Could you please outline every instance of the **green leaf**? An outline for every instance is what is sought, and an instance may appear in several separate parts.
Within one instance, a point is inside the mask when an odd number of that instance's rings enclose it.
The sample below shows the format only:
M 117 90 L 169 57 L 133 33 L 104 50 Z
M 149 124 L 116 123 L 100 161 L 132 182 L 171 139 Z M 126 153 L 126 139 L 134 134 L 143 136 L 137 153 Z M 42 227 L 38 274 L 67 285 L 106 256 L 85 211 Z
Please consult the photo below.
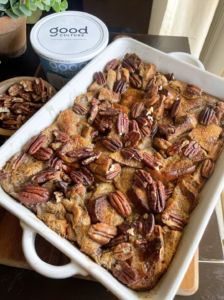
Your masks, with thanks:
M 14 4 L 12 0 L 9 0 L 10 4 L 10 5 L 12 12 L 14 11 L 13 8 L 13 4 Z
M 5 11 L 6 10 L 6 6 L 2 4 L 0 4 L 0 11 Z
M 29 11 L 30 9 L 30 0 L 27 0 L 26 5 L 26 6 L 28 9 Z
M 43 0 L 44 4 L 49 5 L 50 5 L 50 0 Z
M 30 8 L 32 11 L 36 11 L 37 9 L 37 7 L 35 3 L 30 3 Z
M 8 0 L 0 0 L 0 4 L 7 4 L 8 2 Z
M 32 15 L 32 12 L 28 9 L 26 5 L 23 4 L 19 6 L 19 8 L 25 15 L 30 16 Z
M 18 19 L 20 17 L 14 13 L 11 9 L 7 9 L 6 12 L 6 14 L 10 17 L 14 19 Z
M 45 11 L 46 10 L 48 13 L 50 11 L 51 7 L 50 5 L 46 5 Z
M 37 7 L 42 10 L 44 9 L 44 5 L 39 1 L 37 1 L 36 4 Z
M 26 17 L 26 14 L 25 14 L 21 11 L 19 7 L 19 3 L 16 3 L 13 7 L 13 12 L 20 17 Z
M 60 12 L 60 4 L 55 2 L 53 6 L 52 7 L 55 11 L 56 12 Z
M 68 8 L 68 4 L 67 1 L 63 1 L 60 5 L 60 9 L 62 10 L 66 10 Z

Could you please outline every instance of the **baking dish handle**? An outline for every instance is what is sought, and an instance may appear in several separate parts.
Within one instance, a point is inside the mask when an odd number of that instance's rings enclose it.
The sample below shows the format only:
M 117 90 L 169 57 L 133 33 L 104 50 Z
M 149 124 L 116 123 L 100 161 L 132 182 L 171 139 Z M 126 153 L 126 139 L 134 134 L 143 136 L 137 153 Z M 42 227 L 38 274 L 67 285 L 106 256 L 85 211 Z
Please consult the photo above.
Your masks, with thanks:
M 36 232 L 26 224 L 20 220 L 20 224 L 23 229 L 23 231 L 22 246 L 25 257 L 30 266 L 37 272 L 47 277 L 57 279 L 67 278 L 72 276 L 78 274 L 85 276 L 89 275 L 86 271 L 79 266 L 73 261 L 70 262 L 70 263 L 63 266 L 54 266 L 47 263 L 46 263 L 39 258 L 35 249 L 35 244 Z

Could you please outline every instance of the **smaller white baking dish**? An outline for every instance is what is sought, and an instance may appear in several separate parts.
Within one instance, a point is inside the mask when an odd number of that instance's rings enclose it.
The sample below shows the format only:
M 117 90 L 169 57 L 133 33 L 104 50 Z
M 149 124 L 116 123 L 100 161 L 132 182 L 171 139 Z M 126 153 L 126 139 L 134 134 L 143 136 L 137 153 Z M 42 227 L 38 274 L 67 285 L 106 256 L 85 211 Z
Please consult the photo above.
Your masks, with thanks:
M 47 227 L 32 213 L 22 205 L 8 195 L 0 187 L 0 204 L 19 218 L 24 231 L 23 238 L 23 250 L 27 260 L 31 267 L 38 272 L 46 276 L 54 278 L 63 278 L 78 274 L 86 275 L 90 274 L 105 286 L 120 299 L 138 300 L 136 299 L 171 300 L 174 296 L 183 278 L 197 247 L 211 215 L 224 184 L 224 151 L 217 160 L 215 171 L 204 188 L 201 193 L 201 201 L 191 215 L 189 225 L 185 228 L 176 254 L 167 272 L 161 279 L 154 290 L 150 292 L 136 292 L 131 290 L 119 282 L 108 272 L 103 268 L 93 262 L 65 239 L 63 239 Z M 130 38 L 123 38 L 116 41 L 109 46 L 97 57 L 92 61 L 58 93 L 20 129 L 0 148 L 0 167 L 26 144 L 31 137 L 35 135 L 48 126 L 52 124 L 59 112 L 72 105 L 76 96 L 85 92 L 87 88 L 92 82 L 94 72 L 103 70 L 107 62 L 115 58 L 122 58 L 125 53 L 136 53 L 144 61 L 154 63 L 159 71 L 166 73 L 173 72 L 176 78 L 188 83 L 193 83 L 199 85 L 202 89 L 215 96 L 222 98 L 224 95 L 224 79 L 211 74 L 198 68 L 176 59 L 166 54 Z M 37 255 L 35 250 L 34 243 L 36 233 L 40 234 L 56 247 L 67 255 L 71 260 L 70 264 L 61 267 L 51 266 L 40 260 Z

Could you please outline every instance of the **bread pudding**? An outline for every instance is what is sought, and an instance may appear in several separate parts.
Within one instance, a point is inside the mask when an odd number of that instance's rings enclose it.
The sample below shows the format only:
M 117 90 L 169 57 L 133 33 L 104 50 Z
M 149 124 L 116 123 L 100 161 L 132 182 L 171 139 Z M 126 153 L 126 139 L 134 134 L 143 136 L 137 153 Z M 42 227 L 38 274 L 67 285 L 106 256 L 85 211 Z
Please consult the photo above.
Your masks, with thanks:
M 224 132 L 222 128 L 224 124 L 224 105 L 222 101 L 206 93 L 198 86 L 175 80 L 173 73 L 163 74 L 158 72 L 155 65 L 144 62 L 135 54 L 127 53 L 121 61 L 114 59 L 107 64 L 103 72 L 97 72 L 93 75 L 94 80 L 85 94 L 77 96 L 72 107 L 61 112 L 53 124 L 31 139 L 23 149 L 8 161 L 1 171 L 0 178 L 2 188 L 10 195 L 29 209 L 51 229 L 62 237 L 67 239 L 97 263 L 113 274 L 118 280 L 132 289 L 139 291 L 152 289 L 167 269 L 177 249 L 182 232 L 189 221 L 190 214 L 199 203 L 199 193 L 214 170 L 214 164 L 222 149 Z

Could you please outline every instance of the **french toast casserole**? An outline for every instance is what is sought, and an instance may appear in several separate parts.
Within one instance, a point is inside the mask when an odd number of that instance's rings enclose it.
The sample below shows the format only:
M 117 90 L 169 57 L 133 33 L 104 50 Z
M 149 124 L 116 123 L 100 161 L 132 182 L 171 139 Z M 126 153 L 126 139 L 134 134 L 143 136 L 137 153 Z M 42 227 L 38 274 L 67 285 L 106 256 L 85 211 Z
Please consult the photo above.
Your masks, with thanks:
M 134 290 L 150 290 L 155 286 L 159 279 L 166 271 L 176 251 L 183 229 L 188 223 L 190 214 L 199 203 L 199 193 L 214 170 L 214 164 L 222 150 L 224 133 L 222 127 L 224 123 L 224 102 L 206 93 L 198 86 L 174 79 L 174 73 L 164 74 L 157 72 L 155 65 L 143 62 L 137 55 L 127 53 L 122 60 L 115 59 L 107 63 L 104 72 L 97 72 L 93 75 L 94 80 L 85 94 L 77 96 L 72 107 L 61 112 L 53 124 L 31 139 L 22 151 L 13 156 L 1 170 L 0 178 L 2 189 L 28 208 L 51 229 L 62 237 L 67 239 L 97 263 L 107 269 L 121 282 Z

